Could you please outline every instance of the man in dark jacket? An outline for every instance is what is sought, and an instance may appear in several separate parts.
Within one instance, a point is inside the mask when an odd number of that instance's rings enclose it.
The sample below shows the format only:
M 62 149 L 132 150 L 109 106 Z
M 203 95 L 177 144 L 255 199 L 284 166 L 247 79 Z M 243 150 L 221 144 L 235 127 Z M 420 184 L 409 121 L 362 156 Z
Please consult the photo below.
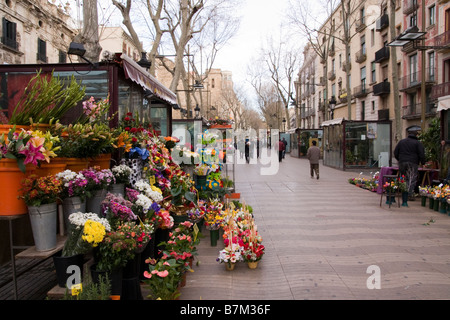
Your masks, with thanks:
M 279 162 L 282 162 L 283 154 L 284 149 L 285 151 L 285 144 L 281 141 L 283 140 L 279 139 L 279 149 L 278 147 L 279 155 Z
M 309 160 L 310 164 L 310 174 L 312 179 L 314 176 L 314 171 L 318 180 L 319 178 L 319 166 L 320 152 L 320 148 L 316 146 L 316 140 L 312 140 L 312 145 L 307 151 L 307 159 Z
M 418 168 L 419 164 L 425 164 L 425 153 L 423 144 L 418 140 L 417 136 L 421 128 L 416 125 L 408 128 L 407 127 L 408 137 L 399 141 L 394 151 L 394 156 L 397 160 L 399 164 L 399 169 L 400 175 L 404 175 L 408 186 L 409 198 L 410 200 L 414 200 L 414 190 L 416 186 L 417 182 L 418 174 Z

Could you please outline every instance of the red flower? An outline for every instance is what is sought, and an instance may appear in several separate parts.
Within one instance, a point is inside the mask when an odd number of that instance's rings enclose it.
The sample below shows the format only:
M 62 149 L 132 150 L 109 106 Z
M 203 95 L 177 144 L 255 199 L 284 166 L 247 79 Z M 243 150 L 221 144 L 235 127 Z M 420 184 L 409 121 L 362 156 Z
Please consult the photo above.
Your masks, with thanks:
M 124 120 L 126 121 L 130 121 L 130 118 L 129 117 L 125 117 Z

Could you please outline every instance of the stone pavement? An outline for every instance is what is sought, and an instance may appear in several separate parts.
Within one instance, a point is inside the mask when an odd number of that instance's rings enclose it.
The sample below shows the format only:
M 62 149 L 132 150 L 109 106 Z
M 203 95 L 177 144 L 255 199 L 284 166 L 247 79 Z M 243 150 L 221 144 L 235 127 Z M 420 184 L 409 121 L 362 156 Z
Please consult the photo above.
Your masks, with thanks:
M 188 273 L 186 286 L 182 288 L 180 300 L 301 300 L 305 299 L 316 300 L 381 300 L 415 300 L 450 299 L 450 217 L 420 205 L 420 201 L 409 202 L 408 208 L 395 205 L 389 208 L 384 199 L 380 208 L 380 195 L 348 184 L 348 178 L 359 176 L 359 172 L 342 171 L 320 165 L 320 179 L 311 179 L 309 175 L 309 162 L 305 159 L 292 158 L 288 154 L 281 164 L 277 175 L 260 175 L 259 166 L 248 164 L 236 165 L 236 191 L 241 193 L 241 200 L 253 207 L 256 222 L 267 251 L 256 270 L 251 270 L 241 261 L 233 271 L 226 271 L 224 265 L 216 262 L 219 250 L 223 248 L 222 242 L 215 247 L 211 247 L 207 230 L 199 246 L 199 256 L 195 259 L 201 263 L 194 266 L 195 273 Z M 369 278 L 379 275 L 380 289 L 369 289 L 367 283 Z M 436 222 L 425 225 L 432 218 Z

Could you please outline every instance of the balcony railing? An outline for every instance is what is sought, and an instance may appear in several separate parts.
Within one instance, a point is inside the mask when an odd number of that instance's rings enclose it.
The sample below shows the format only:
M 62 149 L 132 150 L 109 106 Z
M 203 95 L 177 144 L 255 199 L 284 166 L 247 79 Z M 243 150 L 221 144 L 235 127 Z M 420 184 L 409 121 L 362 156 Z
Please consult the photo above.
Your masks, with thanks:
M 361 85 L 354 88 L 353 91 L 353 95 L 355 98 L 359 98 L 367 96 L 368 92 L 368 89 L 365 84 L 361 84 Z
M 329 71 L 328 74 L 328 79 L 331 81 L 335 79 L 336 77 L 335 71 Z
M 403 3 L 403 13 L 404 15 L 408 15 L 414 12 L 418 7 L 418 0 L 404 0 Z
M 422 70 L 415 72 L 408 75 L 400 79 L 399 84 L 399 90 L 402 91 L 414 90 L 421 86 L 422 80 Z M 435 83 L 436 72 L 434 68 L 427 68 L 425 71 L 425 81 L 426 87 Z
M 376 51 L 375 56 L 375 60 L 373 60 L 377 63 L 379 63 L 385 60 L 389 59 L 390 55 L 390 51 L 389 47 L 386 46 L 380 49 L 381 50 Z
M 355 56 L 356 56 L 356 59 L 355 59 L 357 63 L 364 63 L 362 62 L 366 61 L 366 57 L 367 57 L 366 53 L 366 49 L 361 49 L 361 50 L 357 52 Z
M 360 20 L 356 21 L 355 27 L 356 31 L 356 32 L 360 33 L 361 32 L 366 28 L 365 19 L 366 18 L 361 18 Z
M 407 119 L 420 118 L 421 116 L 422 105 L 423 104 L 419 103 L 417 104 L 407 105 L 402 107 L 403 111 L 403 113 L 402 118 Z M 428 115 L 432 115 L 436 113 L 436 108 L 435 104 L 429 103 L 426 104 L 425 114 Z
M 431 94 L 430 98 L 433 99 L 437 99 L 437 98 L 445 96 L 450 95 L 450 82 L 446 82 L 434 86 L 432 87 Z
M 449 48 L 447 49 L 450 49 L 450 30 L 449 30 L 433 38 L 434 46 L 439 47 L 443 47 L 448 46 Z
M 389 26 L 389 18 L 387 14 L 383 14 L 376 22 L 376 31 L 380 31 L 384 29 Z
M 390 82 L 385 81 L 374 85 L 373 88 L 373 95 L 376 96 L 381 96 L 385 95 L 390 94 Z

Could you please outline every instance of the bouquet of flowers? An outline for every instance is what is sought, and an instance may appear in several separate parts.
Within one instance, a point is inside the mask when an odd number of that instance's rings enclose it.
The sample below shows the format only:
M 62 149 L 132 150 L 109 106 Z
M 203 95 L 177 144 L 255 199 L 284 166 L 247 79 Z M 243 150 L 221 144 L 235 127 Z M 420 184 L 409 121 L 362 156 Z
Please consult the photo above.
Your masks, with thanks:
M 98 251 L 94 251 L 95 257 L 97 262 L 96 269 L 99 271 L 111 272 L 125 266 L 128 261 L 134 258 L 137 247 L 137 244 L 135 239 L 131 237 L 125 232 L 119 229 L 108 232 L 105 236 L 102 242 L 98 243 Z
M 164 300 L 175 300 L 180 294 L 178 290 L 178 286 L 181 280 L 182 273 L 179 270 L 179 265 L 175 259 L 161 259 L 157 261 L 153 259 L 147 259 L 146 262 L 149 266 L 149 271 L 144 271 L 145 282 L 149 289 L 150 293 L 148 297 L 155 300 L 159 299 Z
M 8 134 L 6 138 L 4 134 L 0 137 L 0 159 L 5 158 L 16 160 L 19 168 L 22 172 L 26 172 L 26 165 L 31 164 L 38 166 L 42 161 L 50 162 L 50 157 L 55 157 L 57 156 L 55 152 L 60 148 L 53 145 L 58 141 L 58 137 L 54 137 L 49 133 L 44 134 L 40 131 L 25 131 L 23 128 L 20 132 L 16 132 L 15 127 L 13 127 Z
M 155 186 L 151 186 L 150 184 L 143 180 L 139 180 L 134 186 L 136 190 L 145 195 L 150 199 L 155 202 L 160 203 L 163 199 L 162 191 L 158 188 Z
M 221 263 L 226 263 L 230 265 L 243 260 L 242 253 L 241 254 L 242 250 L 241 246 L 238 244 L 230 242 L 228 246 L 227 246 L 219 252 L 219 257 L 215 260 Z
M 197 164 L 194 169 L 194 173 L 197 175 L 202 176 L 206 176 L 210 172 L 211 168 L 208 164 L 204 163 L 200 163 L 202 164 Z
M 107 189 L 110 185 L 115 183 L 115 177 L 110 169 L 102 169 L 102 170 L 98 167 L 91 167 L 91 168 L 83 170 L 79 172 L 85 177 L 87 181 L 86 188 L 86 192 L 90 192 L 98 190 Z
M 57 202 L 61 193 L 62 187 L 62 182 L 53 175 L 50 175 L 42 177 L 33 174 L 22 180 L 22 186 L 21 190 L 22 194 L 19 198 L 23 199 L 28 206 L 39 206 L 44 204 L 48 204 Z
M 187 211 L 187 215 L 190 221 L 194 223 L 201 221 L 205 215 L 206 213 L 205 201 L 204 200 L 200 200 L 195 207 L 190 209 Z
M 135 253 L 142 252 L 147 244 L 151 239 L 151 235 L 154 231 L 153 225 L 140 222 L 139 223 L 135 222 L 124 222 L 117 227 L 117 231 L 123 232 L 126 236 L 126 237 L 134 240 L 136 244 Z
M 242 233 L 243 249 L 242 253 L 244 261 L 251 262 L 255 261 L 259 261 L 262 257 L 264 253 L 265 248 L 262 244 L 262 237 L 258 233 L 255 225 L 253 228 L 249 229 Z
M 93 213 L 87 213 L 77 212 L 70 215 L 69 218 L 70 226 L 68 232 L 68 236 L 62 251 L 62 256 L 72 256 L 78 254 L 84 254 L 88 252 L 102 241 L 107 231 L 111 230 L 109 223 L 105 218 L 99 218 L 97 214 Z
M 129 184 L 129 178 L 132 173 L 132 169 L 126 165 L 125 164 L 121 164 L 121 165 L 114 166 L 111 170 L 115 178 L 116 182 L 117 183 Z
M 63 199 L 69 197 L 81 197 L 82 199 L 86 197 L 86 192 L 85 188 L 88 182 L 86 178 L 80 173 L 75 172 L 70 170 L 66 170 L 56 174 L 56 178 L 58 178 L 62 183 L 62 187 L 61 198 Z
M 102 202 L 102 210 L 103 214 L 110 222 L 114 226 L 124 221 L 134 221 L 138 219 L 137 217 L 131 209 L 133 205 L 131 202 L 123 198 L 122 196 L 113 194 L 108 192 L 105 198 Z
M 164 209 L 161 209 L 157 212 L 155 212 L 157 222 L 157 226 L 160 228 L 165 229 L 170 229 L 172 228 L 174 224 L 174 220 L 172 216 L 170 214 L 168 210 Z
M 222 212 L 223 206 L 223 204 L 217 199 L 213 199 L 215 200 L 210 200 L 210 202 L 206 203 L 206 212 L 204 216 L 205 225 L 208 229 L 212 230 L 216 230 L 223 226 L 226 216 L 224 212 L 223 210 Z

